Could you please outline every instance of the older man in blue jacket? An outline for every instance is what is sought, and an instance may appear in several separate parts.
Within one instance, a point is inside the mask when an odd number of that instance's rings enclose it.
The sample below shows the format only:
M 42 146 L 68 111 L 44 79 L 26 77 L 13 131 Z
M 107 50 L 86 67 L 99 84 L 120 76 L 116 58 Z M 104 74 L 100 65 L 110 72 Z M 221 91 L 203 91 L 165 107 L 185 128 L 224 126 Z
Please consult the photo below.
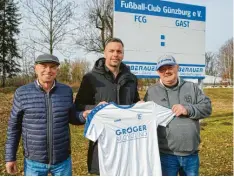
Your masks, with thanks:
M 37 78 L 34 82 L 23 86 L 17 89 L 14 96 L 13 105 L 8 125 L 5 157 L 7 173 L 13 174 L 17 171 L 16 166 L 16 155 L 21 135 L 23 140 L 24 158 L 24 175 L 29 176 L 46 176 L 49 172 L 53 175 L 66 176 L 72 175 L 72 166 L 70 154 L 71 152 L 69 123 L 76 124 L 83 124 L 89 111 L 80 112 L 76 112 L 75 108 L 73 105 L 73 96 L 72 89 L 68 86 L 60 83 L 56 81 L 56 77 L 59 64 L 60 64 L 58 58 L 52 55 L 46 54 L 40 56 L 36 59 L 35 66 L 35 70 Z

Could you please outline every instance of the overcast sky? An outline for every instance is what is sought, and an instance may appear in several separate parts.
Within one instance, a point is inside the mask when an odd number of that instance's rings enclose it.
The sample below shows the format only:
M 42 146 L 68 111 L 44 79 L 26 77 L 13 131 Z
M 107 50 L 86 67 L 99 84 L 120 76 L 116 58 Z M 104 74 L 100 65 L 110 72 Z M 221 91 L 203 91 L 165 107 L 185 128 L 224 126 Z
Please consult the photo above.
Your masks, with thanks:
M 233 0 L 167 0 L 167 1 L 184 3 L 188 4 L 204 6 L 206 7 L 206 52 L 210 51 L 213 52 L 218 52 L 219 48 L 229 39 L 233 37 Z
M 218 52 L 220 47 L 229 39 L 234 36 L 233 35 L 233 0 L 166 0 L 168 1 L 177 2 L 195 5 L 205 6 L 206 8 L 206 52 L 210 51 L 213 52 Z M 77 46 L 77 48 L 74 57 L 69 58 L 71 59 L 75 57 L 82 58 L 86 58 L 90 61 L 94 61 L 96 60 L 98 56 L 93 54 L 87 54 L 81 50 L 79 51 Z M 57 55 L 62 61 L 64 57 L 60 54 L 62 53 L 57 52 L 54 54 Z M 85 3 L 88 1 L 86 0 L 79 0 L 79 3 Z M 21 25 L 25 25 L 25 21 L 24 23 Z

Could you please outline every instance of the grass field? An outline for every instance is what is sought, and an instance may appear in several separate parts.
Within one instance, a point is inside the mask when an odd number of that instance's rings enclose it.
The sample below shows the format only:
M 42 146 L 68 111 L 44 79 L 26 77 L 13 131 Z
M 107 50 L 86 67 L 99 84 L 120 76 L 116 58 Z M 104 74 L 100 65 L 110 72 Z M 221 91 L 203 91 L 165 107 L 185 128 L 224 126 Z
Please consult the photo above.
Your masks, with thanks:
M 212 102 L 213 111 L 212 116 L 208 118 L 201 122 L 201 137 L 202 141 L 200 145 L 200 175 L 211 176 L 222 176 L 226 175 L 231 176 L 233 175 L 233 90 L 228 88 L 216 88 L 212 89 L 204 89 L 205 93 L 211 98 Z M 87 150 L 88 146 L 88 142 L 83 136 L 83 126 L 71 126 L 72 144 L 73 173 L 73 175 L 88 175 L 87 171 L 86 162 Z M 7 175 L 5 170 L 4 153 L 4 147 L 6 136 L 7 121 L 11 107 L 13 95 L 12 93 L 2 93 L 1 91 L 0 96 L 0 133 L 2 134 L 2 138 L 0 140 L 0 175 Z M 22 147 L 20 146 L 18 153 L 18 171 L 17 175 L 23 175 L 23 164 Z M 142 98 L 145 92 L 140 92 Z

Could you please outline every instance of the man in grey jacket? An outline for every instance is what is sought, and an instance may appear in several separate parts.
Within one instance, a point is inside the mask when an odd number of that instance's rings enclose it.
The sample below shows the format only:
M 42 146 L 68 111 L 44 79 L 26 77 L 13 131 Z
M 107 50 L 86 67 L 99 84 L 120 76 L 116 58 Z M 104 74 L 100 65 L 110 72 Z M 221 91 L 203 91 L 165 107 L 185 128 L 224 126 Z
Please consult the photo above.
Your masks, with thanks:
M 172 56 L 164 56 L 159 58 L 157 65 L 157 71 L 160 77 L 160 81 L 147 90 L 144 100 L 147 101 L 153 101 L 162 106 L 172 109 L 176 116 L 169 124 L 167 127 L 158 126 L 158 137 L 162 170 L 163 176 L 175 176 L 179 175 L 198 176 L 199 174 L 199 163 L 198 148 L 200 141 L 200 131 L 199 120 L 209 116 L 212 111 L 210 99 L 199 89 L 197 85 L 191 82 L 185 81 L 178 77 L 178 71 L 179 67 L 174 57 Z

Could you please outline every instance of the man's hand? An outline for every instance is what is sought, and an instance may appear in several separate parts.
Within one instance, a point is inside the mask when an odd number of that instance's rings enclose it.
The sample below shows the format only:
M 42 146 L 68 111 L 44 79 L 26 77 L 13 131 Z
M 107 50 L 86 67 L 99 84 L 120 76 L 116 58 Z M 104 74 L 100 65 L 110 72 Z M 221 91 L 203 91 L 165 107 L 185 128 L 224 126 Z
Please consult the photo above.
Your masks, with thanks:
M 83 117 L 86 119 L 88 115 L 91 111 L 92 110 L 85 110 L 87 111 L 83 111 Z
M 102 104 L 109 104 L 105 101 L 100 101 L 102 102 L 99 102 L 97 106 L 101 105 Z
M 11 174 L 15 174 L 17 171 L 16 161 L 11 161 L 13 162 L 6 162 L 6 167 L 7 173 Z
M 188 115 L 188 113 L 186 109 L 185 109 L 183 105 L 179 104 L 175 104 L 177 105 L 173 105 L 172 110 L 175 114 L 177 116 L 179 116 L 184 115 L 184 116 Z

